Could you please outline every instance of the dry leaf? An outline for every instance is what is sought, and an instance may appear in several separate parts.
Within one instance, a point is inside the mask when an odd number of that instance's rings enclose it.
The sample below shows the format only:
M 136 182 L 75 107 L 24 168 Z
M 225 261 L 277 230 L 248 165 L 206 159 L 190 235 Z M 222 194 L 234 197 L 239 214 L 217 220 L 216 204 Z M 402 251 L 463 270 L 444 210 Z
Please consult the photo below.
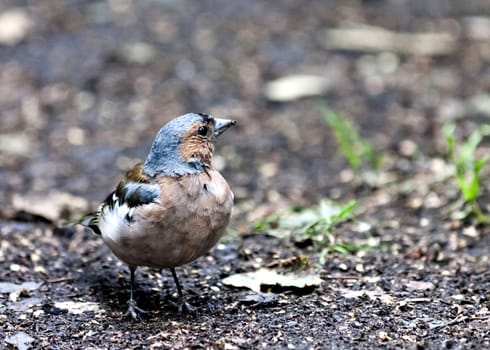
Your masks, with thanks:
M 272 286 L 271 287 L 277 286 L 286 289 L 303 289 L 311 287 L 316 287 L 320 285 L 322 281 L 319 276 L 315 274 L 295 273 L 289 273 L 281 274 L 274 270 L 262 268 L 254 272 L 241 273 L 229 276 L 223 279 L 222 282 L 226 285 L 241 288 L 248 288 L 260 294 L 262 287 Z
M 296 100 L 301 98 L 322 95 L 328 90 L 330 84 L 326 78 L 320 76 L 308 75 L 293 75 L 289 76 L 286 76 L 270 82 L 265 85 L 264 92 L 265 95 L 270 101 L 285 102 Z
M 5 342 L 13 346 L 19 350 L 26 350 L 30 348 L 30 343 L 34 342 L 34 338 L 23 332 L 19 332 L 14 335 L 6 338 L 5 337 Z
M 16 284 L 8 282 L 0 282 L 0 294 L 15 293 L 19 293 L 25 290 L 29 291 L 38 289 L 40 287 L 41 283 L 33 282 L 25 282 L 21 284 Z
M 82 314 L 83 312 L 92 311 L 96 311 L 100 310 L 98 305 L 97 303 L 89 302 L 81 302 L 65 301 L 63 302 L 56 302 L 55 301 L 54 306 L 62 310 L 66 310 L 70 313 L 75 314 Z

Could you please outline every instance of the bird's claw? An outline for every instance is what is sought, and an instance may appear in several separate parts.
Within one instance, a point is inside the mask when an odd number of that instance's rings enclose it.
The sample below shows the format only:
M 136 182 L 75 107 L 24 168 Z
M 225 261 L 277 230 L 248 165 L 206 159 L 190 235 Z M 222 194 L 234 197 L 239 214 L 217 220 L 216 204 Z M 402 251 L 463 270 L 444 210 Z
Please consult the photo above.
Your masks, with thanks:
M 185 314 L 195 315 L 198 314 L 198 308 L 188 303 L 185 299 L 186 298 L 179 298 L 179 300 L 175 303 L 176 302 L 172 302 L 170 303 L 177 307 L 178 312 L 180 315 Z
M 124 317 L 126 317 L 131 316 L 133 320 L 138 320 L 138 321 L 142 320 L 141 314 L 147 314 L 147 311 L 144 310 L 138 307 L 135 300 L 133 299 L 132 299 L 128 301 L 128 309 L 124 315 Z
M 188 303 L 183 299 L 179 302 L 179 305 L 178 312 L 181 314 L 185 313 L 195 315 L 198 313 L 198 308 Z

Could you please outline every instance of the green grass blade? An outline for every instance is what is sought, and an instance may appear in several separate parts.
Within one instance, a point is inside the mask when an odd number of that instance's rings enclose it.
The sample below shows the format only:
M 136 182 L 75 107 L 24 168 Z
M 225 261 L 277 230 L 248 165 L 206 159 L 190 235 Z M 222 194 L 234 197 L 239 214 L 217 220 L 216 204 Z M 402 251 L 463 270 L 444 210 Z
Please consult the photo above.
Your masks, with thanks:
M 348 161 L 350 165 L 354 170 L 358 170 L 362 166 L 362 161 L 356 148 L 356 142 L 353 140 L 357 139 L 355 134 L 354 136 L 352 127 L 348 124 L 346 120 L 336 113 L 324 106 L 322 106 L 322 112 L 325 119 L 327 123 L 331 128 L 338 143 L 340 147 L 341 151 Z
M 466 203 L 472 204 L 472 209 L 471 213 L 480 223 L 486 216 L 480 211 L 476 201 L 480 193 L 481 189 L 479 177 L 480 172 L 489 159 L 487 156 L 479 159 L 476 158 L 476 152 L 484 137 L 490 135 L 490 125 L 482 125 L 471 133 L 464 143 L 457 147 L 455 139 L 455 133 L 456 127 L 454 123 L 448 123 L 443 126 L 442 131 L 446 141 L 448 149 L 448 159 L 455 167 L 455 175 L 462 197 Z

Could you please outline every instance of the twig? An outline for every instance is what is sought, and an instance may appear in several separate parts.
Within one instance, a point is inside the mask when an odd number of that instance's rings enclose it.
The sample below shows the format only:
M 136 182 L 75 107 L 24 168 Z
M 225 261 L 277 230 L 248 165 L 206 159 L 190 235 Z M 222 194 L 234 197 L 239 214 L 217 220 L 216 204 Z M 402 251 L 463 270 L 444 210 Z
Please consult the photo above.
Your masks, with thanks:
M 65 282 L 74 280 L 73 279 L 73 277 L 63 277 L 61 278 L 49 279 L 45 282 L 51 284 Z
M 430 298 L 424 298 L 420 297 L 422 298 L 408 298 L 401 301 L 399 302 L 413 303 L 430 302 L 433 300 Z
M 431 328 L 432 329 L 436 329 L 454 325 L 468 320 L 470 321 L 477 320 L 485 320 L 490 319 L 490 315 L 487 315 L 483 316 L 460 316 L 450 321 L 445 322 L 439 325 L 437 325 Z
M 404 33 L 391 31 L 378 27 L 363 26 L 356 28 L 347 28 L 331 29 L 327 31 L 326 38 L 326 42 L 329 48 L 336 49 L 350 50 L 368 52 L 376 52 L 391 51 L 396 53 L 426 55 L 430 56 L 435 55 L 446 55 L 454 52 L 456 48 L 456 38 L 449 33 Z
M 361 278 L 358 276 L 339 276 L 331 275 L 327 275 L 325 276 L 321 276 L 322 279 L 340 280 L 354 279 L 355 280 Z

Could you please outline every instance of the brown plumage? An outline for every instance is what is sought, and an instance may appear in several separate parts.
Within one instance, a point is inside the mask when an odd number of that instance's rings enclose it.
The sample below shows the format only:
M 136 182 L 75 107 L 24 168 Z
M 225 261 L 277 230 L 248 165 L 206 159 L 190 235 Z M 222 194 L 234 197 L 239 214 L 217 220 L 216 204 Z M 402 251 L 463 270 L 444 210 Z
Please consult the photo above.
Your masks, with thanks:
M 176 178 L 157 176 L 156 182 L 160 188 L 160 197 L 158 202 L 136 207 L 131 219 L 133 223 L 114 232 L 107 228 L 108 234 L 102 236 L 105 242 L 120 259 L 130 266 L 148 266 L 158 268 L 171 268 L 182 265 L 194 260 L 209 251 L 216 243 L 223 233 L 229 222 L 233 200 L 232 192 L 223 177 L 215 169 L 208 169 L 204 172 Z M 100 222 L 99 227 L 103 231 L 105 222 Z
M 190 130 L 187 131 L 184 136 L 180 148 L 180 155 L 183 161 L 187 161 L 193 158 L 200 158 L 202 162 L 209 166 L 211 162 L 214 149 L 214 142 L 215 140 L 214 135 L 207 136 L 200 136 L 197 129 L 203 125 L 197 124 L 191 126 Z M 204 124 L 209 127 L 209 122 Z

